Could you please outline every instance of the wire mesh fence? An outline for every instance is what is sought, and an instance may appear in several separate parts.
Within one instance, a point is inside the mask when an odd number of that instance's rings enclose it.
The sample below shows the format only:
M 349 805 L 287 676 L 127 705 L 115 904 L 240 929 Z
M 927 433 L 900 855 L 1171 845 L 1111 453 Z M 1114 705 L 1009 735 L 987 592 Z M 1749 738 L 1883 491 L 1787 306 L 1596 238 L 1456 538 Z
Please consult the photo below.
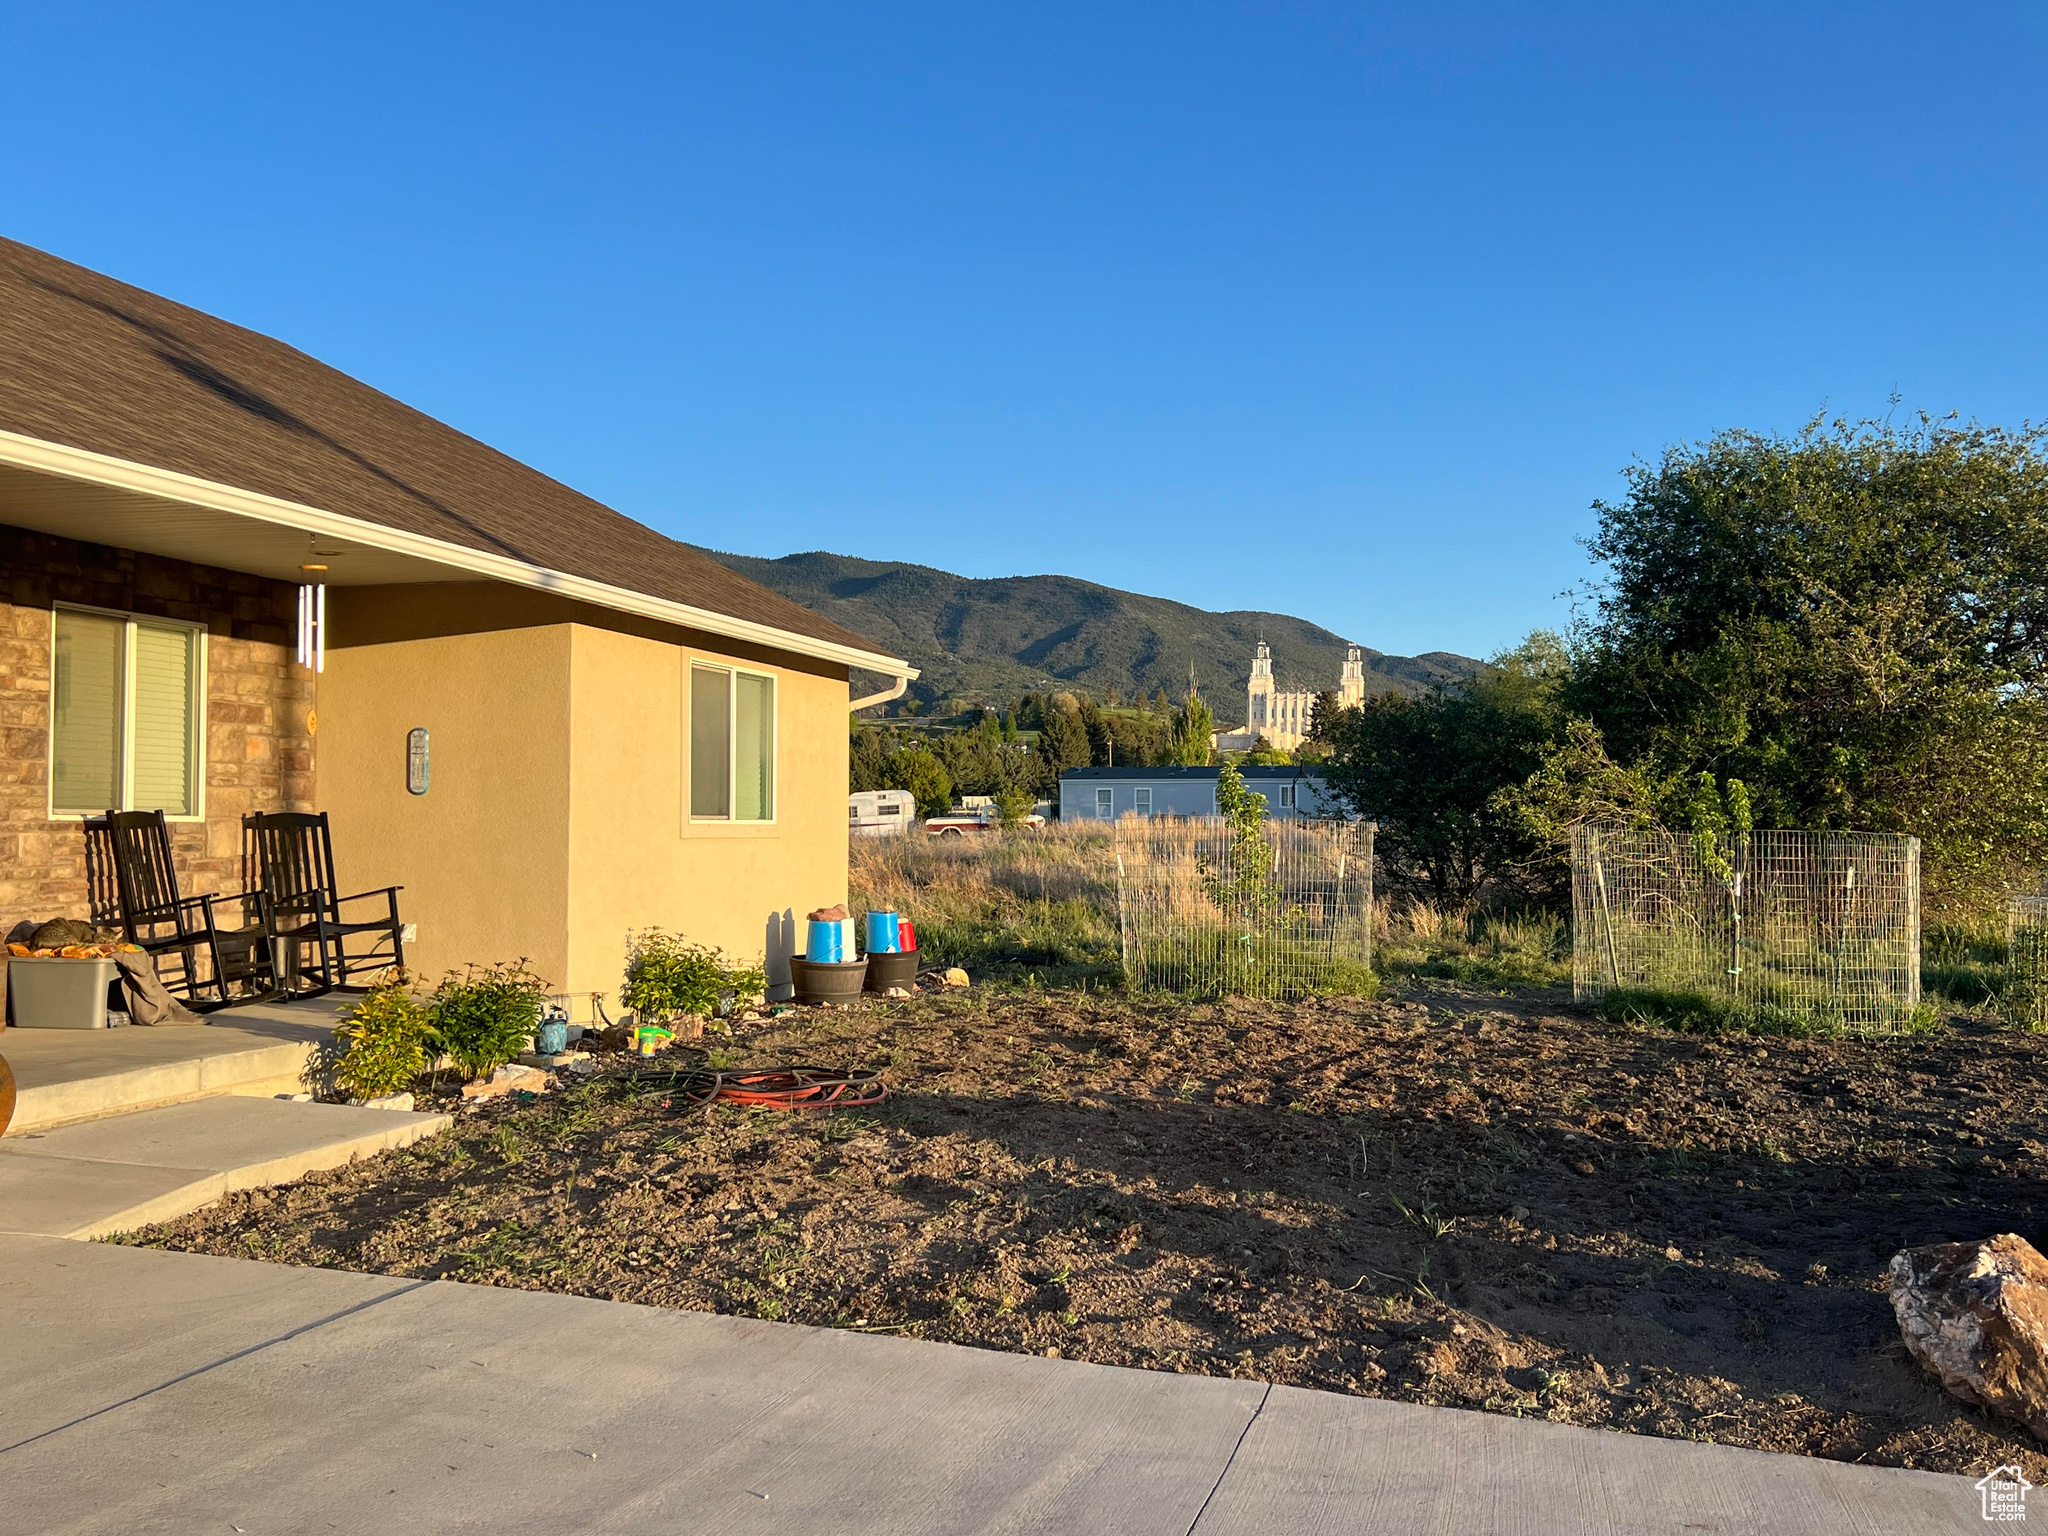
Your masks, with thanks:
M 1114 829 L 1123 968 L 1130 985 L 1188 994 L 1286 998 L 1367 990 L 1370 986 L 1373 847 L 1374 827 L 1369 823 L 1268 821 L 1253 835 L 1239 834 L 1223 819 L 1125 818 Z
M 2048 896 L 2033 895 L 2014 898 L 2010 907 L 2005 981 L 1997 999 L 2001 1013 L 2012 1023 L 2034 1029 L 2048 1027 Z
M 1884 1032 L 1901 1026 L 1920 1002 L 1920 852 L 1918 839 L 1901 835 L 1791 831 L 1758 831 L 1708 846 L 1662 829 L 1582 825 L 1572 837 L 1574 997 L 1590 1001 L 1618 988 L 1701 994 L 1793 1019 Z

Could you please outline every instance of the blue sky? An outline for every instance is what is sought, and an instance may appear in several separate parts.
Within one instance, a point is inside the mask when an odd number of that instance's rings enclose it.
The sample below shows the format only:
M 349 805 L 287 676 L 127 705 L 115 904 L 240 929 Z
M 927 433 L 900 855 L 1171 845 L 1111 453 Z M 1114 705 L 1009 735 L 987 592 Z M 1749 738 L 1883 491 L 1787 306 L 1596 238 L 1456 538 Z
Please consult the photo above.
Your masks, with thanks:
M 1889 401 L 2011 425 L 2042 412 L 2045 12 L 2012 7 L 771 6 L 327 8 L 0 5 L 10 71 L 0 106 L 0 232 L 280 337 L 675 536 L 768 556 L 817 547 L 986 575 L 1053 570 L 1211 607 L 1293 611 L 1381 650 L 1490 652 L 1567 613 L 1556 594 L 1589 574 L 1577 543 L 1629 459 L 1730 426 L 1790 430 L 1814 412 L 1883 415 Z

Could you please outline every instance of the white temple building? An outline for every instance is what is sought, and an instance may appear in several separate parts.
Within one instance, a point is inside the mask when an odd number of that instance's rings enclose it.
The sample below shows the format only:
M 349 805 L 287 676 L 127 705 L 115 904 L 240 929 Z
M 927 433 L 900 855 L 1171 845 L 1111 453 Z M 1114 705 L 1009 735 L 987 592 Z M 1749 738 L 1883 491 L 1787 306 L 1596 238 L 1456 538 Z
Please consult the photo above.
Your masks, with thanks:
M 1317 693 L 1311 690 L 1285 691 L 1276 690 L 1269 645 L 1261 639 L 1257 644 L 1248 685 L 1246 724 L 1240 730 L 1215 732 L 1214 745 L 1218 751 L 1244 751 L 1253 749 L 1262 737 L 1268 746 L 1288 753 L 1296 750 L 1309 735 Z M 1366 696 L 1362 648 L 1350 645 L 1337 691 L 1340 706 L 1348 707 L 1363 703 Z

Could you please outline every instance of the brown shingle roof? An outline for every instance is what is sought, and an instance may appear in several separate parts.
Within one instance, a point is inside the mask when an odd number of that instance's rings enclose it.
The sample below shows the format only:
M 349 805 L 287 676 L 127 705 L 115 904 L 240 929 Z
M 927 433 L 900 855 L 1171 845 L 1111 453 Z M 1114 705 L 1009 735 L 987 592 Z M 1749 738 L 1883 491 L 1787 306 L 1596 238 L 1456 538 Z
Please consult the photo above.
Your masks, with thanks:
M 873 643 L 638 522 L 282 343 L 10 240 L 0 238 L 0 429 L 267 495 L 828 642 L 879 654 Z

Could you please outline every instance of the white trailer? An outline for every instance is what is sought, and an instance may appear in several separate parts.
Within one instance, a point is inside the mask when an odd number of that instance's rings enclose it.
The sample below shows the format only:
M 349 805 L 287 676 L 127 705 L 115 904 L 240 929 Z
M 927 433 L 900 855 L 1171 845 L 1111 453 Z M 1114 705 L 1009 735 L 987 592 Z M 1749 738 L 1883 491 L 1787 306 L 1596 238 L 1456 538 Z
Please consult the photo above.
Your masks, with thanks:
M 915 797 L 910 791 L 898 789 L 851 793 L 849 797 L 849 837 L 886 837 L 906 835 L 916 821 Z

